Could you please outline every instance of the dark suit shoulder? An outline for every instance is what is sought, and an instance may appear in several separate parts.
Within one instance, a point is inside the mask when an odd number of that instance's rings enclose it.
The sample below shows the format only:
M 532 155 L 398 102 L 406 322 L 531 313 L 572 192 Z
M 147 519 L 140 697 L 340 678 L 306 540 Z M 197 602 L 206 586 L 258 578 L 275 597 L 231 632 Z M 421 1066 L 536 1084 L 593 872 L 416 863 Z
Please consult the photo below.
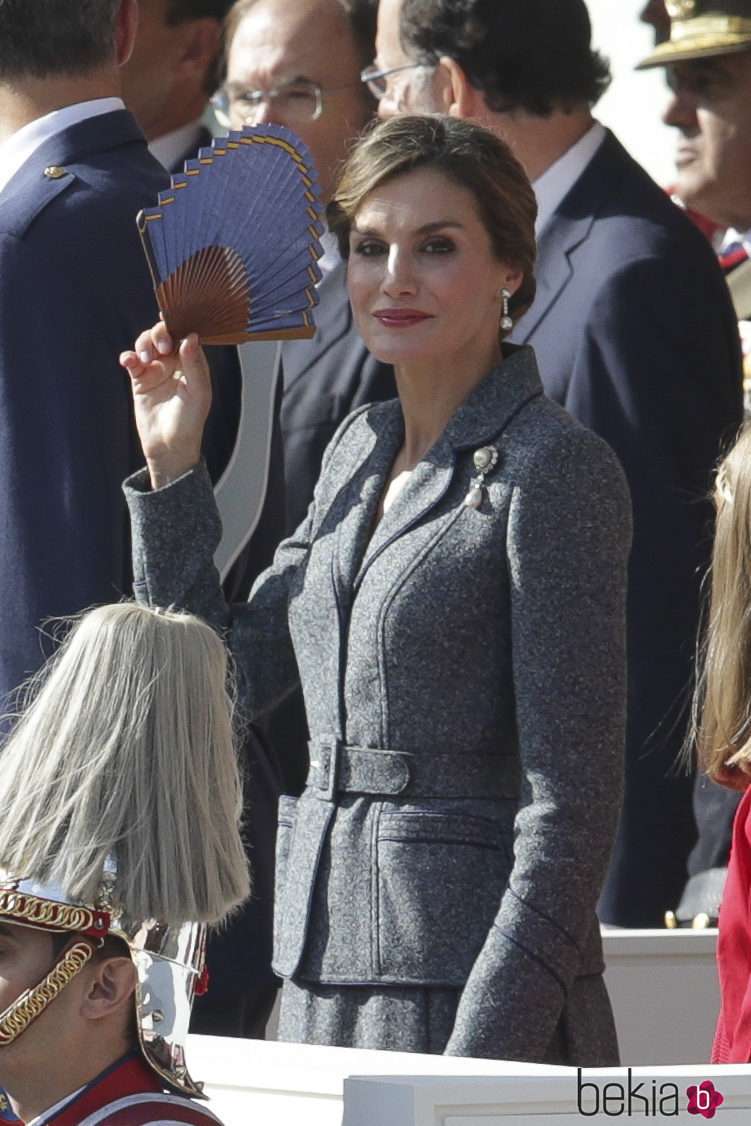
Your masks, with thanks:
M 614 263 L 650 254 L 675 253 L 686 258 L 693 256 L 703 264 L 711 263 L 711 274 L 718 275 L 714 253 L 706 238 L 667 194 L 631 156 L 610 132 L 555 214 L 558 221 L 577 220 L 587 216 L 593 222 L 587 237 L 589 254 L 598 246 L 613 256 Z
M 98 239 L 111 223 L 125 221 L 135 226 L 135 217 L 140 208 L 156 204 L 158 193 L 169 185 L 169 177 L 151 155 L 141 134 L 127 127 L 130 116 L 117 113 L 79 123 L 87 129 L 74 128 L 50 139 L 26 161 L 3 190 L 0 212 L 0 229 L 18 238 L 26 238 L 52 207 L 58 237 L 63 243 L 72 231 L 89 230 L 92 239 Z M 107 135 L 107 121 L 113 117 L 119 126 L 114 137 Z M 96 150 L 96 137 L 101 138 L 102 150 Z M 70 134 L 79 138 L 79 144 L 73 143 Z

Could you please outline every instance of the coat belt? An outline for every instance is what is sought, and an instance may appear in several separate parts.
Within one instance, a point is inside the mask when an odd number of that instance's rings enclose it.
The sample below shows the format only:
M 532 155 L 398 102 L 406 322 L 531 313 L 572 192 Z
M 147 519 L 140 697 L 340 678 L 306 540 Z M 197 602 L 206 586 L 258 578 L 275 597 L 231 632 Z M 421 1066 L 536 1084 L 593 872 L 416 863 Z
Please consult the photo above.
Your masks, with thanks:
M 309 742 L 310 759 L 307 786 L 315 790 L 320 798 L 332 800 L 337 793 L 353 793 L 410 798 L 519 798 L 519 769 L 514 757 L 505 758 L 499 755 L 461 752 L 422 752 L 418 754 L 388 749 L 353 746 L 319 739 Z

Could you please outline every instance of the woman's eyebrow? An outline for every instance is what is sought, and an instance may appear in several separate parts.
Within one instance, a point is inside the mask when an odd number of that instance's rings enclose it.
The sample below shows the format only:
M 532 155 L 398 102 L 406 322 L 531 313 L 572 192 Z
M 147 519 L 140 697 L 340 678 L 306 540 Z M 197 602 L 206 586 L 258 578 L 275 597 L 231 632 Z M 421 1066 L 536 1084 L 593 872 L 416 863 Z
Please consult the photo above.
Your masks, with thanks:
M 463 229 L 464 225 L 461 222 L 447 219 L 434 221 L 423 225 L 416 229 L 415 234 L 420 235 L 428 234 L 448 228 L 455 229 Z M 371 235 L 380 237 L 381 233 L 378 228 L 368 227 L 360 227 L 354 222 L 351 227 L 351 232 L 361 235 Z

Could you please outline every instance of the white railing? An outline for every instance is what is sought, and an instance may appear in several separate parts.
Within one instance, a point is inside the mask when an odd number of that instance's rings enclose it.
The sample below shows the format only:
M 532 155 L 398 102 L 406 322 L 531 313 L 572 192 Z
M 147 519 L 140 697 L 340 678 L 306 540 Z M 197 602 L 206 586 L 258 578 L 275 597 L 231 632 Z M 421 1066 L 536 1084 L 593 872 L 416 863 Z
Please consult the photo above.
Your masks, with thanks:
M 716 932 L 606 930 L 603 936 L 607 964 L 606 977 L 616 1016 L 623 1068 L 586 1072 L 501 1061 L 478 1060 L 192 1036 L 188 1046 L 190 1072 L 206 1082 L 211 1107 L 230 1126 L 507 1126 L 516 1120 L 524 1126 L 552 1126 L 629 1117 L 626 1101 L 619 1113 L 619 1090 L 627 1100 L 629 1088 L 641 1082 L 641 1099 L 647 1092 L 649 1117 L 679 1123 L 706 1122 L 706 1117 L 688 1113 L 688 1088 L 710 1079 L 725 1098 L 714 1120 L 718 1126 L 747 1126 L 751 1121 L 751 1068 L 709 1068 L 707 1064 L 718 1005 L 714 951 Z M 632 1117 L 646 1105 L 633 1098 Z M 673 1114 L 673 1091 L 679 1113 Z M 651 1114 L 652 1095 L 657 1113 Z

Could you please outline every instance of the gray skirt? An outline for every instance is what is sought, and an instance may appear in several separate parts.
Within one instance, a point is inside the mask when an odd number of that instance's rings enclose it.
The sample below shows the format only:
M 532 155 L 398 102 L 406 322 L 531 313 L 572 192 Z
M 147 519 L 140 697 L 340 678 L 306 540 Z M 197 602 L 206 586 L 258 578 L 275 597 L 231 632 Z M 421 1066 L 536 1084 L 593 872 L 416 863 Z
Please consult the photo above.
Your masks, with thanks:
M 290 1042 L 432 1054 L 442 1054 L 451 1036 L 461 992 L 459 988 L 338 985 L 329 986 L 285 980 L 282 989 L 278 1039 Z M 534 1062 L 568 1066 L 595 1067 L 617 1066 L 620 1062 L 615 1027 L 602 975 L 596 974 L 577 978 L 543 1059 Z M 487 1058 L 503 1058 L 487 1051 Z
M 279 1041 L 434 1054 L 441 1054 L 451 1034 L 461 989 L 436 987 L 324 986 L 311 983 L 301 984 L 285 979 L 282 990 L 278 1035 Z

